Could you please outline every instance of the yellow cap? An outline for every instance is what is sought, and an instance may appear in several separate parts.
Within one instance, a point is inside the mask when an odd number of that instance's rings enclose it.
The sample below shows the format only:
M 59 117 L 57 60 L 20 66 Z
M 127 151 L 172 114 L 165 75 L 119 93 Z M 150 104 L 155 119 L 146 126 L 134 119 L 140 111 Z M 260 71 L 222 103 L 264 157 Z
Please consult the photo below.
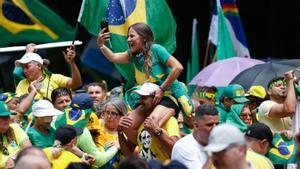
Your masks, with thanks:
M 90 130 L 95 130 L 100 129 L 100 125 L 99 120 L 96 114 L 95 113 L 91 113 L 88 124 L 87 123 L 87 128 Z
M 245 95 L 246 96 L 252 96 L 263 99 L 266 97 L 266 92 L 263 86 L 252 86 Z

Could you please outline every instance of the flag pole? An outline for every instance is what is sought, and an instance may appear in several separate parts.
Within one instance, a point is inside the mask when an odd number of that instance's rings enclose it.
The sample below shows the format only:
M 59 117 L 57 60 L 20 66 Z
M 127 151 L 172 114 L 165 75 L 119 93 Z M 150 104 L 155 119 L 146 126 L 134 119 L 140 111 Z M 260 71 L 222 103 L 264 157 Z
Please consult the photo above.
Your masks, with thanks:
M 77 20 L 75 27 L 74 36 L 72 42 L 72 44 L 73 46 L 76 39 L 76 36 L 78 31 L 79 23 L 81 19 L 84 7 L 85 1 L 86 0 L 83 0 L 81 5 Z
M 70 41 L 57 42 L 41 44 L 35 46 L 35 49 L 41 49 L 52 48 L 61 47 L 70 46 L 70 43 L 74 43 L 74 45 L 81 45 L 82 43 L 82 41 L 75 40 L 75 41 L 71 42 L 73 41 Z M 26 50 L 26 46 L 15 46 L 11 47 L 6 47 L 0 48 L 0 53 L 9 52 L 22 51 Z

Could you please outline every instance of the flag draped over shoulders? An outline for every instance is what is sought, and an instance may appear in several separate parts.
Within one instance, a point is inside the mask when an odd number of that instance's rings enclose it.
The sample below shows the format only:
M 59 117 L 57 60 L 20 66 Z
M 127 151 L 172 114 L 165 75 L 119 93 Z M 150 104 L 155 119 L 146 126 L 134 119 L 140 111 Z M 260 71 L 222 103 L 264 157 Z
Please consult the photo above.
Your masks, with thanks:
M 58 15 L 46 6 L 37 0 L 0 0 L 0 35 L 1 37 L 0 42 L 0 46 L 6 46 L 11 43 L 36 42 L 41 43 L 46 42 L 50 42 L 67 40 L 71 40 L 74 35 L 74 29 L 69 25 Z

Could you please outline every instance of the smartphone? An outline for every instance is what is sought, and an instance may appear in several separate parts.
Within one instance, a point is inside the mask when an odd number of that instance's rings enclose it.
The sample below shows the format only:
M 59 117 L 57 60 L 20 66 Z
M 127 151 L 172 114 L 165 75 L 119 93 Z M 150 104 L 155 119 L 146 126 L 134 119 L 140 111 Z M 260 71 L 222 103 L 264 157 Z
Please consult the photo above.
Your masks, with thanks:
M 104 28 L 106 28 L 104 32 L 104 33 L 109 32 L 108 27 L 108 22 L 106 21 L 101 21 L 101 30 Z

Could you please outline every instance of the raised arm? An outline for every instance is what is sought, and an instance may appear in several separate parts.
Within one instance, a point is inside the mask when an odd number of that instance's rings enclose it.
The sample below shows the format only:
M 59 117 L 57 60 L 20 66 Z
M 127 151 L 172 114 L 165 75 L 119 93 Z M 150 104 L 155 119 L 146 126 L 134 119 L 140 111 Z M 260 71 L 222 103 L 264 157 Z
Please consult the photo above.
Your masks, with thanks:
M 110 39 L 110 33 L 108 32 L 104 33 L 105 29 L 105 28 L 100 31 L 100 32 L 97 39 L 97 44 L 99 48 L 107 59 L 111 62 L 116 63 L 125 64 L 130 62 L 130 57 L 127 51 L 118 53 L 113 53 L 104 43 Z
M 80 86 L 82 83 L 80 72 L 76 64 L 75 59 L 76 55 L 75 46 L 69 46 L 71 47 L 67 48 L 67 53 L 63 51 L 64 52 L 62 52 L 65 58 L 65 59 L 68 63 L 70 65 L 72 77 L 67 83 L 67 87 L 70 88 L 74 89 Z
M 287 96 L 283 104 L 277 104 L 273 105 L 269 113 L 270 118 L 274 117 L 281 118 L 285 117 L 292 116 L 295 114 L 296 110 L 296 107 L 297 101 L 294 86 L 294 81 L 293 83 L 294 76 L 292 71 L 289 71 L 284 74 L 286 82 L 287 82 Z

